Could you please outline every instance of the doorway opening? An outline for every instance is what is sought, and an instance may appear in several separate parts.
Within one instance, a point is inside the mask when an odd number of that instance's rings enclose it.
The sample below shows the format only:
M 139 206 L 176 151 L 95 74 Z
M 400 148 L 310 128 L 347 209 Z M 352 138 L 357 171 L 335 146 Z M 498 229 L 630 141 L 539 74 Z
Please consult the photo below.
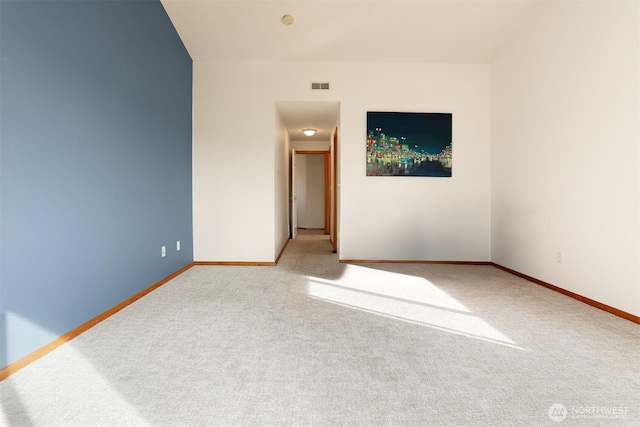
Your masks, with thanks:
M 288 167 L 277 158 L 276 163 L 276 170 L 284 171 L 287 175 L 289 201 L 288 218 L 288 238 L 292 239 L 296 237 L 298 228 L 306 230 L 306 234 L 312 231 L 330 237 L 333 253 L 338 251 L 339 207 L 337 154 L 338 132 L 340 117 L 340 101 L 275 101 L 276 117 L 276 143 L 285 150 L 281 151 L 288 159 Z M 311 129 L 316 131 L 315 135 L 309 136 L 302 132 Z M 280 192 L 276 197 L 279 204 L 284 194 Z M 305 178 L 296 186 L 301 174 Z M 295 165 L 300 158 L 301 165 Z M 297 172 L 298 166 L 303 172 Z M 276 172 L 279 178 L 282 172 Z
M 329 151 L 309 150 L 294 150 L 292 155 L 296 157 L 295 165 L 292 186 L 295 190 L 294 197 L 296 204 L 293 214 L 296 215 L 295 222 L 297 230 L 305 230 L 305 235 L 314 235 L 323 234 L 329 237 L 331 229 L 331 157 Z

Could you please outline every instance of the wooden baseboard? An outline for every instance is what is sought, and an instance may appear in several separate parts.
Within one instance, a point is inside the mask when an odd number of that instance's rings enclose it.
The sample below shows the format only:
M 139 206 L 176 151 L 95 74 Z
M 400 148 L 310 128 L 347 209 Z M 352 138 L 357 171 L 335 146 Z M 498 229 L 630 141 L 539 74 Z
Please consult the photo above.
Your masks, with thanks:
M 196 266 L 275 266 L 277 262 L 252 262 L 230 261 L 194 261 L 193 265 Z
M 192 267 L 194 263 L 191 263 L 132 296 L 124 301 L 59 337 L 53 341 L 0 370 L 0 382 L 4 379 L 64 344 L 131 304 Z
M 504 271 L 532 282 L 554 291 L 570 297 L 577 300 L 594 307 L 610 313 L 640 325 L 640 317 L 623 311 L 583 296 L 559 287 L 519 272 L 495 263 L 490 263 L 495 267 Z
M 0 382 L 6 378 L 86 331 L 159 287 L 195 265 L 229 265 L 256 266 L 275 265 L 284 251 L 288 242 L 288 239 L 275 262 L 269 263 L 243 262 L 193 262 L 189 264 L 99 315 L 63 335 L 46 345 L 0 370 Z M 623 311 L 583 296 L 508 268 L 492 262 L 476 261 L 440 261 L 368 260 L 340 260 L 341 263 L 411 263 L 434 264 L 477 265 L 490 265 L 514 275 L 602 310 L 640 325 L 640 317 Z
M 289 237 L 285 242 L 277 257 L 276 256 L 275 265 L 276 263 L 276 266 L 279 261 L 290 240 Z
M 640 317 L 624 311 L 615 308 L 594 300 L 532 277 L 492 262 L 478 261 L 451 261 L 403 260 L 362 260 L 340 259 L 340 263 L 362 264 L 373 263 L 407 263 L 430 264 L 476 265 L 490 265 L 509 273 L 527 280 L 559 293 L 565 295 L 589 305 L 630 321 L 640 325 Z
M 488 261 L 453 261 L 423 260 L 370 260 L 342 259 L 338 261 L 341 263 L 365 264 L 368 263 L 380 263 L 403 264 L 436 264 L 459 265 L 492 265 L 492 263 Z

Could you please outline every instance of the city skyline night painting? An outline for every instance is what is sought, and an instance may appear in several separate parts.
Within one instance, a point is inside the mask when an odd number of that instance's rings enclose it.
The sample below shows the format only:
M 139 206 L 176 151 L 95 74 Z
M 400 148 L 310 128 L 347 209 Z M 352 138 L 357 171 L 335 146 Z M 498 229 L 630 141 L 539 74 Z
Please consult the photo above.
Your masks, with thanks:
M 366 171 L 367 176 L 409 176 L 452 177 L 452 113 L 446 113 L 367 112 Z

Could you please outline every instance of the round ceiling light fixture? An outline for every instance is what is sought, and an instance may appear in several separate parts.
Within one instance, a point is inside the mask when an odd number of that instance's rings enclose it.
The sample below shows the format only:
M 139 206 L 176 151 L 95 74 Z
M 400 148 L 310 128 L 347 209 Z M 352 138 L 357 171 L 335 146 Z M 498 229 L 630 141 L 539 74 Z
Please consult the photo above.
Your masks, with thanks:
M 315 129 L 303 129 L 303 133 L 307 136 L 312 136 L 318 131 Z
M 282 23 L 285 25 L 292 25 L 294 22 L 294 17 L 290 15 L 286 14 L 281 19 Z

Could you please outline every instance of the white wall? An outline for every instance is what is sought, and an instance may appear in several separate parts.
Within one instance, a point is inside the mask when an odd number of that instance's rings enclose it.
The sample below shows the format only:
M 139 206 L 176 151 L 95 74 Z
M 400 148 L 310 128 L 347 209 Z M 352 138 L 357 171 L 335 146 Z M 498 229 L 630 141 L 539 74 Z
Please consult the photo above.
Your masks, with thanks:
M 296 154 L 296 169 L 295 173 L 296 185 L 296 211 L 297 227 L 302 228 L 306 228 L 307 206 L 307 164 L 305 155 Z
M 277 245 L 274 239 L 274 101 L 341 101 L 340 164 L 340 227 L 339 254 L 341 259 L 436 260 L 490 261 L 490 127 L 490 65 L 459 64 L 262 62 L 204 62 L 194 61 L 194 171 L 194 260 L 264 261 L 272 259 Z M 453 112 L 453 178 L 386 177 L 366 177 L 365 172 L 366 111 Z M 331 91 L 310 91 L 310 81 L 331 81 Z
M 351 83 L 342 104 L 339 175 L 340 185 L 340 224 L 339 254 L 341 259 L 398 260 L 447 260 L 490 261 L 489 152 L 490 68 L 484 65 L 386 64 L 364 65 L 349 68 Z M 367 177 L 365 163 L 366 111 L 453 112 L 453 178 L 398 177 Z
M 275 235 L 274 260 L 278 257 L 289 237 L 289 201 L 290 139 L 285 126 L 279 114 L 275 112 L 276 119 L 275 122 L 275 138 L 274 153 L 275 159 L 274 180 L 275 202 L 274 206 L 275 210 L 274 215 Z
M 194 61 L 193 110 L 193 183 L 194 261 L 245 261 L 268 262 L 274 260 L 275 244 L 274 209 L 274 174 L 275 170 L 274 145 L 275 126 L 272 88 L 256 77 L 262 73 L 258 64 L 247 63 L 240 67 L 229 64 L 205 64 Z
M 307 228 L 319 228 L 324 229 L 325 224 L 324 217 L 325 210 L 324 189 L 325 183 L 324 176 L 325 174 L 324 155 L 319 155 L 306 155 L 307 159 L 307 216 L 306 220 Z
M 492 65 L 492 256 L 494 262 L 630 313 L 640 315 L 639 235 L 639 170 L 640 112 L 639 19 L 638 2 L 543 2 L 530 17 L 513 40 L 498 56 Z M 556 262 L 556 252 L 563 252 L 563 265 Z
M 318 151 L 325 151 L 329 150 L 330 146 L 330 141 L 308 141 L 296 140 L 291 142 L 291 147 L 297 150 Z

